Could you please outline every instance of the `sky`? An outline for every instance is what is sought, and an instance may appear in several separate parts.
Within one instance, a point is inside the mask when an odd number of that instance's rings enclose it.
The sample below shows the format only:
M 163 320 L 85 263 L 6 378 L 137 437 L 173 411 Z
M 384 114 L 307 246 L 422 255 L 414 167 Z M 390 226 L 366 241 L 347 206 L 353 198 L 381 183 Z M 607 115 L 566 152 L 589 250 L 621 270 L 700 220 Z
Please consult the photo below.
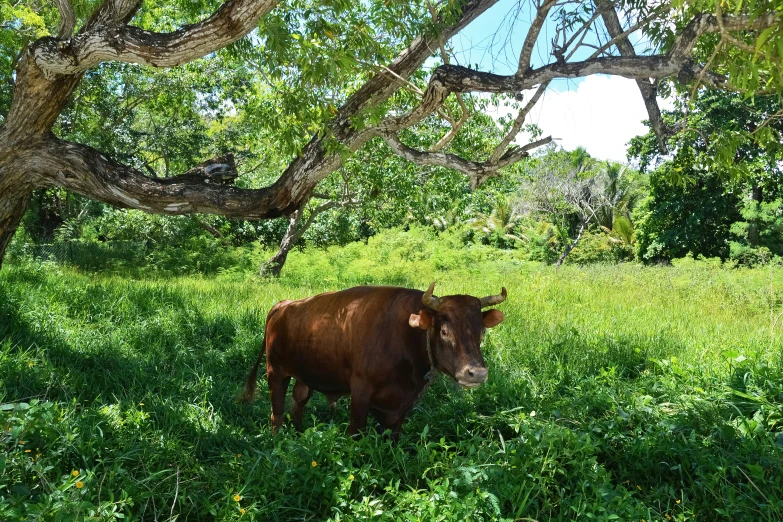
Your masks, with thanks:
M 583 146 L 594 158 L 625 162 L 627 143 L 633 137 L 647 132 L 647 127 L 641 123 L 648 117 L 641 97 L 634 80 L 614 76 L 595 75 L 585 78 L 554 81 L 527 119 L 525 123 L 536 123 L 543 129 L 545 135 L 552 135 L 560 146 L 568 150 Z M 516 72 L 521 45 L 534 14 L 531 2 L 515 0 L 501 0 L 448 42 L 453 49 L 456 63 L 499 74 L 512 74 Z M 554 25 L 548 22 L 543 28 L 533 55 L 533 66 L 537 67 L 549 62 L 549 45 L 554 33 Z M 509 110 L 498 108 L 493 111 L 497 116 L 508 114 Z M 670 105 L 659 100 L 662 110 Z

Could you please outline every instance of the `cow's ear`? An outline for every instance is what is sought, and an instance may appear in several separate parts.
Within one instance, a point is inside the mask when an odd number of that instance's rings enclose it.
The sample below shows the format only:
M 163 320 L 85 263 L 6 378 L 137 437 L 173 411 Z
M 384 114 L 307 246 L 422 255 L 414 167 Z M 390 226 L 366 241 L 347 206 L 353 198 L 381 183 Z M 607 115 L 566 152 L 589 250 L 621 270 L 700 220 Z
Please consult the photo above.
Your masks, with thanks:
M 419 314 L 411 314 L 409 318 L 409 325 L 415 328 L 419 328 L 423 330 L 428 330 L 432 326 L 433 322 L 432 318 L 429 312 L 425 310 L 420 310 Z
M 496 326 L 501 323 L 504 319 L 504 314 L 499 310 L 495 309 L 491 309 L 483 312 L 483 323 L 486 328 L 491 328 Z

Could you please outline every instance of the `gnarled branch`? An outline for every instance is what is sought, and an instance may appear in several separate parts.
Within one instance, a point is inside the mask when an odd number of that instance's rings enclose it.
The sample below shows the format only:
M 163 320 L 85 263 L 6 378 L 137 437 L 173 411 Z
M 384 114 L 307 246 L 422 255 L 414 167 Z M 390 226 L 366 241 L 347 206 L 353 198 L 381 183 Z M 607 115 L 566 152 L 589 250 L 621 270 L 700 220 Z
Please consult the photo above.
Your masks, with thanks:
M 118 207 L 139 209 L 156 214 L 179 215 L 193 213 L 217 214 L 244 219 L 258 219 L 273 218 L 290 212 L 308 199 L 314 185 L 300 176 L 292 176 L 263 189 L 244 189 L 220 183 L 207 183 L 209 165 L 225 164 L 225 162 L 206 162 L 208 167 L 198 167 L 181 176 L 166 178 L 151 178 L 132 168 L 118 163 L 89 147 L 52 138 L 39 146 L 39 160 L 27 160 L 26 168 L 38 173 L 47 182 L 86 196 Z M 231 168 L 220 167 L 224 174 L 231 172 Z
M 37 66 L 51 74 L 71 75 L 80 73 L 105 61 L 111 60 L 162 67 L 172 67 L 192 61 L 224 47 L 243 37 L 256 27 L 259 19 L 270 11 L 279 0 L 227 0 L 215 13 L 203 21 L 169 33 L 157 33 L 126 25 L 102 25 L 93 23 L 92 28 L 73 37 L 66 49 L 62 49 L 51 39 L 40 39 L 32 49 Z

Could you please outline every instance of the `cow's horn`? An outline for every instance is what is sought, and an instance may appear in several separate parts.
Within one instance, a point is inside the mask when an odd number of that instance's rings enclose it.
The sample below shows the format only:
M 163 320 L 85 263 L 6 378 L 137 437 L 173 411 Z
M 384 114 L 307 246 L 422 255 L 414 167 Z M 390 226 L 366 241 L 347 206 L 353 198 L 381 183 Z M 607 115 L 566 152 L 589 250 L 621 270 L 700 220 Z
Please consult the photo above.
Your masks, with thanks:
M 480 298 L 481 308 L 492 306 L 502 303 L 507 298 L 507 292 L 505 287 L 503 287 L 500 295 L 493 295 Z
M 432 282 L 428 289 L 422 297 L 422 304 L 434 310 L 437 310 L 440 304 L 440 300 L 432 295 L 434 290 L 435 282 Z

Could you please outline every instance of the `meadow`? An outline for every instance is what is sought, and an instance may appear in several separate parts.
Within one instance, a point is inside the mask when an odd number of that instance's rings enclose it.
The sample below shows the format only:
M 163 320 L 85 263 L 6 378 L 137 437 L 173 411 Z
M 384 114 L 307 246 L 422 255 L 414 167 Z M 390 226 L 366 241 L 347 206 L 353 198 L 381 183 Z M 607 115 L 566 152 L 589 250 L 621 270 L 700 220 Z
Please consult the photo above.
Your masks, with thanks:
M 463 247 L 456 237 L 416 231 L 388 231 L 362 244 L 292 253 L 280 279 L 261 279 L 244 265 L 204 276 L 124 269 L 92 271 L 20 259 L 6 265 L 0 273 L 0 520 L 362 520 L 635 520 L 783 520 L 783 268 L 728 269 L 715 262 L 685 260 L 667 268 L 632 264 L 553 267 L 523 260 L 517 253 L 484 246 Z M 269 427 L 270 406 L 263 377 L 258 402 L 246 407 L 235 400 L 261 345 L 266 312 L 275 302 L 362 284 L 390 284 L 424 289 L 435 279 L 438 293 L 490 294 L 507 287 L 506 322 L 488 332 L 482 349 L 490 371 L 486 385 L 465 391 L 441 375 L 408 417 L 397 446 L 373 429 L 358 441 L 347 437 L 348 399 L 341 399 L 334 416 L 319 393 L 308 405 L 303 434 L 286 427 L 275 437 Z

